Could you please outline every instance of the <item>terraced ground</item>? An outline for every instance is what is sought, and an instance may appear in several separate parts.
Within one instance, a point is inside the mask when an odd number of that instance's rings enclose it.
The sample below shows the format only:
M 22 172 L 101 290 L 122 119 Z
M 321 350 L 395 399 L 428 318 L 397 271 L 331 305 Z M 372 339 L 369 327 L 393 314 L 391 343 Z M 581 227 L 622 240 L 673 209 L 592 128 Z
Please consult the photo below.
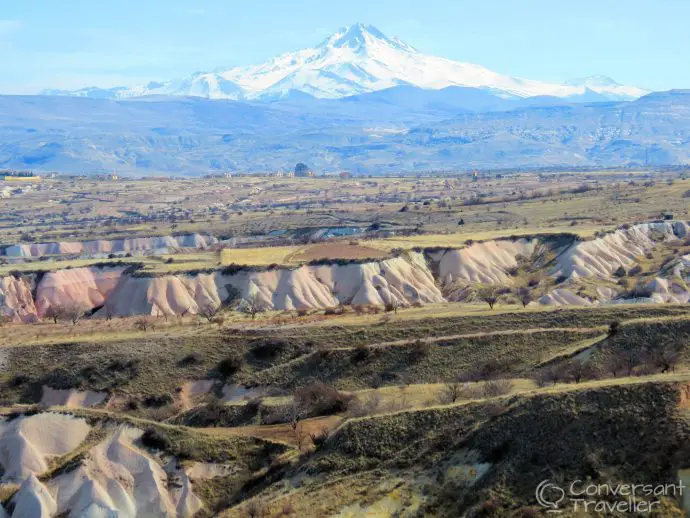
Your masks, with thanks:
M 539 512 L 533 490 L 543 478 L 589 477 L 596 482 L 669 483 L 690 464 L 686 402 L 690 384 L 690 305 L 639 305 L 591 308 L 474 310 L 446 305 L 443 313 L 432 308 L 404 308 L 391 315 L 351 315 L 281 326 L 268 320 L 214 324 L 190 318 L 104 342 L 91 339 L 87 330 L 77 325 L 60 343 L 3 345 L 0 402 L 5 415 L 45 412 L 49 391 L 51 411 L 85 419 L 95 431 L 35 475 L 62 508 L 72 501 L 57 490 L 62 477 L 80 469 L 97 484 L 106 484 L 94 471 L 101 441 L 112 441 L 123 425 L 128 431 L 117 440 L 160 466 L 170 483 L 179 478 L 201 503 L 151 489 L 151 493 L 186 516 L 456 516 L 522 516 Z M 11 509 L 41 489 L 4 484 L 3 504 Z M 682 515 L 680 499 L 663 499 L 664 516 Z M 83 408 L 83 393 L 105 395 L 96 407 Z M 165 468 L 174 457 L 182 471 Z M 118 319 L 121 327 L 135 319 Z

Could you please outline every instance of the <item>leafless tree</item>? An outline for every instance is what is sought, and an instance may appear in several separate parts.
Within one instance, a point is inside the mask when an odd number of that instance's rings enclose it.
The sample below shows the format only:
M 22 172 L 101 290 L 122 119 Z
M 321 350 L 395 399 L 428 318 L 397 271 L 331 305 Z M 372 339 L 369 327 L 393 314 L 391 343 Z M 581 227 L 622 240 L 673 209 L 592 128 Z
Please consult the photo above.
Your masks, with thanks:
M 146 332 L 150 326 L 149 318 L 145 317 L 140 317 L 135 321 L 134 326 L 137 330 L 141 331 Z
M 257 294 L 254 294 L 247 299 L 245 304 L 243 310 L 246 314 L 251 315 L 252 319 L 255 319 L 257 313 L 263 311 L 263 306 L 260 301 Z
M 70 321 L 74 327 L 81 319 L 89 309 L 83 304 L 75 301 L 68 304 L 64 307 L 64 314 L 69 321 Z
M 649 356 L 649 362 L 660 369 L 662 373 L 673 372 L 675 371 L 675 367 L 679 360 L 679 354 L 677 349 L 669 344 L 665 346 L 658 346 L 649 351 L 648 358 Z
M 462 392 L 463 385 L 460 381 L 456 380 L 445 385 L 443 395 L 443 402 L 454 403 L 458 400 Z
M 492 286 L 488 286 L 481 289 L 479 294 L 481 299 L 488 304 L 491 310 L 492 310 L 494 306 L 498 300 L 498 296 L 496 287 Z
M 533 296 L 531 290 L 526 287 L 521 287 L 515 292 L 518 298 L 524 307 L 526 307 L 533 300 Z
M 114 309 L 112 305 L 109 301 L 106 301 L 105 306 L 104 304 L 103 310 L 105 315 L 106 321 L 108 321 L 112 320 L 114 313 Z
M 216 316 L 220 308 L 219 306 L 212 302 L 203 305 L 199 308 L 198 313 L 201 316 L 205 318 L 208 322 L 212 322 L 213 318 Z
M 64 316 L 64 312 L 61 307 L 54 305 L 50 305 L 46 310 L 44 314 L 45 318 L 52 319 L 55 324 Z

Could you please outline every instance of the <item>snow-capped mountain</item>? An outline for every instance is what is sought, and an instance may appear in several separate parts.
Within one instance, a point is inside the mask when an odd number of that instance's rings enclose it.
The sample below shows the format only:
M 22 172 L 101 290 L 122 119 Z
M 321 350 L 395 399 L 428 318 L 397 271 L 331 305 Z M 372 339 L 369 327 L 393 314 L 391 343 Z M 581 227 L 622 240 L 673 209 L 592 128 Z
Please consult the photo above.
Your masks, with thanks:
M 283 98 L 294 92 L 302 92 L 318 98 L 338 98 L 381 90 L 401 85 L 410 85 L 426 89 L 440 89 L 452 86 L 480 88 L 504 98 L 524 98 L 538 96 L 583 99 L 593 92 L 604 99 L 628 100 L 637 98 L 649 92 L 636 87 L 621 85 L 603 75 L 570 81 L 563 84 L 554 84 L 502 75 L 476 64 L 458 62 L 422 53 L 410 45 L 396 38 L 390 38 L 371 25 L 356 24 L 341 29 L 315 47 L 281 55 L 263 64 L 194 74 L 188 77 L 164 82 L 153 82 L 134 88 L 119 87 L 104 89 L 92 87 L 74 91 L 49 90 L 42 93 L 49 95 L 66 95 L 105 98 L 125 98 L 148 95 L 196 96 L 215 99 L 262 99 Z

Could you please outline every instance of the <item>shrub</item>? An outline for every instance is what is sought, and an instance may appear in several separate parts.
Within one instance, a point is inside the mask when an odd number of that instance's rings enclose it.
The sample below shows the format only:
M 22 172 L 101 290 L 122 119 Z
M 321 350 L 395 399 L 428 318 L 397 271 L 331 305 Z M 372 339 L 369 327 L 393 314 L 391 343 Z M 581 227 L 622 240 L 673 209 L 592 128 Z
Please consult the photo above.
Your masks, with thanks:
M 289 345 L 287 341 L 280 339 L 265 339 L 252 348 L 252 355 L 259 359 L 273 359 L 283 352 Z
M 519 271 L 519 266 L 512 266 L 508 268 L 507 267 L 506 272 L 507 274 L 514 277 L 518 275 Z
M 189 366 L 196 365 L 203 363 L 203 356 L 198 352 L 193 352 L 188 354 L 179 361 L 178 364 L 183 367 Z
M 633 266 L 628 272 L 628 276 L 634 276 L 638 275 L 643 272 L 642 266 L 638 264 L 638 265 Z
M 313 433 L 310 434 L 310 437 L 313 444 L 317 449 L 325 444 L 329 436 L 328 428 L 323 427 L 320 433 L 317 434 Z
M 362 343 L 357 343 L 351 360 L 355 363 L 359 363 L 366 360 L 370 354 L 370 348 L 366 344 Z
M 412 343 L 411 350 L 411 359 L 414 361 L 419 361 L 429 355 L 431 349 L 431 345 L 430 343 L 420 339 L 419 339 Z
M 621 322 L 618 320 L 617 320 L 610 322 L 608 332 L 609 336 L 613 336 L 617 334 L 620 329 Z
M 55 389 L 72 389 L 81 387 L 83 380 L 78 374 L 61 367 L 57 367 L 43 378 L 42 383 L 43 384 Z
M 133 411 L 138 410 L 140 405 L 138 400 L 134 399 L 130 399 L 126 402 L 125 406 L 125 410 L 129 411 Z
M 144 446 L 154 449 L 165 451 L 170 450 L 172 446 L 172 443 L 169 438 L 164 435 L 161 431 L 154 427 L 148 427 L 141 436 L 141 441 Z
M 343 412 L 347 410 L 349 404 L 353 397 L 347 394 L 340 392 L 331 386 L 321 382 L 316 382 L 296 390 L 294 397 L 295 404 L 300 408 L 304 409 L 305 414 L 317 416 L 322 415 L 328 415 Z
M 173 403 L 174 401 L 173 397 L 169 394 L 165 393 L 163 394 L 159 394 L 147 396 L 142 403 L 147 407 L 161 408 L 162 407 Z
M 217 371 L 225 378 L 231 376 L 237 372 L 242 368 L 243 364 L 243 359 L 238 355 L 231 355 L 224 359 L 219 362 L 217 367 Z
M 509 393 L 512 389 L 512 381 L 507 379 L 501 379 L 497 380 L 492 380 L 485 382 L 482 387 L 483 397 L 494 397 L 502 395 Z
M 262 500 L 254 499 L 249 502 L 246 508 L 248 518 L 263 518 L 268 515 L 269 511 L 268 507 Z
M 137 330 L 145 332 L 150 327 L 151 323 L 150 323 L 148 318 L 146 317 L 140 317 L 135 321 L 134 326 Z
M 8 386 L 11 387 L 17 387 L 21 386 L 25 384 L 29 381 L 29 377 L 25 375 L 21 374 L 15 374 L 8 382 Z
M 622 265 L 618 267 L 613 273 L 614 276 L 620 278 L 624 277 L 628 274 L 627 273 L 624 267 Z

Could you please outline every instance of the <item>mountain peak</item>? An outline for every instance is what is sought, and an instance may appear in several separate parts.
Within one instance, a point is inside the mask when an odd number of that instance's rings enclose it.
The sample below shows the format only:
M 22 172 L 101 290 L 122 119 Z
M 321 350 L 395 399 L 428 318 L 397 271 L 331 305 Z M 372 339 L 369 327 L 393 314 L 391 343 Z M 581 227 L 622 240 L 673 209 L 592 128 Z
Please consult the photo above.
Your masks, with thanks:
M 378 45 L 385 45 L 396 48 L 397 50 L 414 51 L 413 47 L 396 38 L 389 38 L 381 31 L 372 25 L 361 23 L 359 22 L 352 25 L 342 27 L 325 40 L 319 46 L 320 48 L 351 49 L 356 52 Z
M 131 88 L 101 91 L 49 92 L 61 95 L 74 95 L 87 97 L 106 96 L 110 98 L 123 98 L 154 95 L 179 95 L 241 100 L 286 98 L 294 91 L 320 98 L 338 98 L 386 89 L 402 85 L 438 90 L 451 86 L 484 89 L 505 98 L 544 96 L 590 100 L 594 92 L 597 99 L 621 100 L 638 98 L 648 92 L 632 86 L 620 85 L 606 76 L 593 76 L 572 80 L 565 84 L 552 84 L 504 75 L 470 63 L 463 63 L 423 53 L 397 38 L 387 36 L 372 24 L 356 23 L 337 30 L 317 46 L 283 54 L 261 64 L 202 72 L 163 82 L 156 81 Z

